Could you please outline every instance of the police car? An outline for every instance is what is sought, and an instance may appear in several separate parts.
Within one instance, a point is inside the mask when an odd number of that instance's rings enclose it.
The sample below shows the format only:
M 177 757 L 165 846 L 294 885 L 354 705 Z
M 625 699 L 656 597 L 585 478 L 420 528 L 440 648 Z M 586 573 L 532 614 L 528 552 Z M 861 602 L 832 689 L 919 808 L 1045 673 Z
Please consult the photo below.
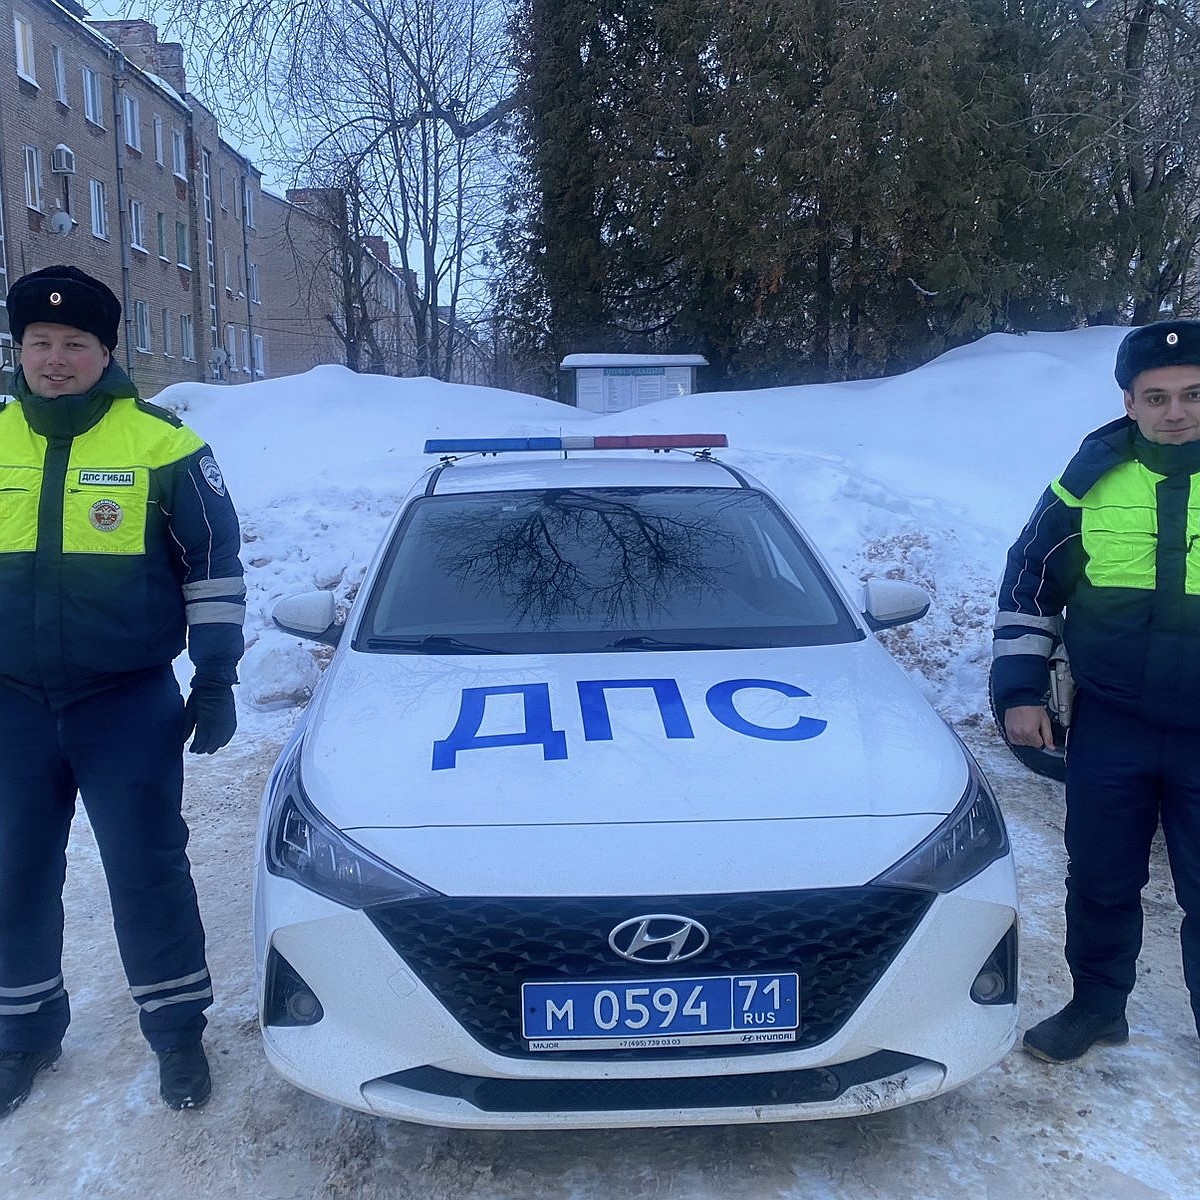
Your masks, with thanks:
M 1005 823 L 979 767 L 873 635 L 924 614 L 929 597 L 909 583 L 873 579 L 851 596 L 780 504 L 748 474 L 713 455 L 723 436 L 450 440 L 426 445 L 439 458 L 403 502 L 343 625 L 328 592 L 288 598 L 273 613 L 278 627 L 337 647 L 319 687 L 265 789 L 254 913 L 261 1027 L 268 1060 L 290 1082 L 340 1104 L 396 1119 L 467 1128 L 613 1127 L 798 1120 L 874 1112 L 948 1091 L 997 1063 L 1015 1037 L 1018 897 Z

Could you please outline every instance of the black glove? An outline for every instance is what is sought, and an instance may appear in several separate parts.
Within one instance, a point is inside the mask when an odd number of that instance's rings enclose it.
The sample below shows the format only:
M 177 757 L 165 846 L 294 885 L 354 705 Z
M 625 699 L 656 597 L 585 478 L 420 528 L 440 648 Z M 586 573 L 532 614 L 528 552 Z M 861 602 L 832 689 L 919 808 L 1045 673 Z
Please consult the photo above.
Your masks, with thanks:
M 184 742 L 195 732 L 189 750 L 195 754 L 212 754 L 227 745 L 236 730 L 236 711 L 232 688 L 228 685 L 194 681 L 184 709 Z

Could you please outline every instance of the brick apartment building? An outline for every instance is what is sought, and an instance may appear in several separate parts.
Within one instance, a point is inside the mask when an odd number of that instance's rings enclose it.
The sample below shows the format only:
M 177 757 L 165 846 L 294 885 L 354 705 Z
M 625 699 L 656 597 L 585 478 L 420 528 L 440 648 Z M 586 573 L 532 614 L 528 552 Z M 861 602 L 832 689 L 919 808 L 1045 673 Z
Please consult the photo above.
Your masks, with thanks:
M 320 362 L 347 362 L 345 344 L 333 332 L 346 293 L 330 267 L 311 273 L 303 289 L 285 276 L 298 253 L 280 244 L 280 208 L 296 208 L 262 191 L 260 170 L 222 138 L 217 119 L 187 88 L 182 45 L 160 42 L 155 25 L 141 20 L 90 21 L 75 0 L 0 0 L 0 296 L 19 275 L 59 262 L 71 262 L 105 280 L 122 300 L 124 323 L 117 355 L 147 397 L 180 380 L 240 382 L 295 373 Z M 398 310 L 399 286 L 383 245 L 369 252 L 368 307 Z M 316 262 L 336 236 L 328 222 L 309 212 L 289 224 L 304 231 L 301 258 Z M 0 365 L 12 369 L 15 352 L 0 308 Z M 390 350 L 381 364 L 363 362 L 360 369 L 400 373 L 398 356 Z
M 400 375 L 412 374 L 412 323 L 404 305 L 401 273 L 391 265 L 389 248 L 382 237 L 352 237 L 345 192 L 334 188 L 289 189 L 284 200 L 264 191 L 259 233 L 263 250 L 266 320 L 271 330 L 272 353 L 294 374 L 322 363 L 340 362 L 366 372 Z

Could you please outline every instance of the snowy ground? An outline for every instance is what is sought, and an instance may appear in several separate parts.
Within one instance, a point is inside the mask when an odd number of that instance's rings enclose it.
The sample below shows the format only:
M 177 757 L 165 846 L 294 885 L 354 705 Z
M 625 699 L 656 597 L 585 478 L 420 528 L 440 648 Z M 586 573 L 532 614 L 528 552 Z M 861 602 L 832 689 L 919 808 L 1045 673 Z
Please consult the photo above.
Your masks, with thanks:
M 1016 851 L 1023 901 L 1022 1025 L 1049 1014 L 1066 996 L 1062 938 L 1062 789 L 1026 773 L 998 742 L 986 713 L 984 687 L 993 591 L 1005 550 L 1041 490 L 1086 431 L 1120 412 L 1109 368 L 1120 331 L 987 338 L 897 380 L 686 398 L 599 419 L 525 396 L 412 381 L 358 379 L 337 368 L 231 390 L 182 385 L 160 396 L 212 442 L 245 522 L 252 644 L 243 668 L 240 735 L 216 760 L 189 760 L 187 811 L 218 999 L 208 1037 L 217 1090 L 202 1112 L 171 1114 L 157 1100 L 156 1074 L 120 972 L 98 860 L 85 821 L 76 822 L 68 884 L 66 973 L 75 1015 L 59 1068 L 42 1076 L 30 1102 L 0 1124 L 0 1196 L 3 1200 L 140 1199 L 165 1190 L 202 1200 L 545 1198 L 929 1198 L 1142 1200 L 1200 1196 L 1200 1157 L 1193 1132 L 1200 1109 L 1200 1058 L 1178 964 L 1178 916 L 1160 846 L 1145 897 L 1147 933 L 1128 1046 L 1096 1051 L 1079 1066 L 1052 1068 L 1015 1051 L 999 1066 L 952 1095 L 869 1118 L 799 1125 L 545 1135 L 473 1134 L 405 1126 L 337 1109 L 284 1085 L 263 1062 L 255 1022 L 249 927 L 252 838 L 263 779 L 320 669 L 319 655 L 268 627 L 270 607 L 280 596 L 324 586 L 349 603 L 389 514 L 423 465 L 418 450 L 425 436 L 576 431 L 726 430 L 733 448 L 726 457 L 756 474 L 795 510 L 837 567 L 853 578 L 889 574 L 926 585 L 935 604 L 925 621 L 890 635 L 889 646 L 978 753 L 1005 807 Z

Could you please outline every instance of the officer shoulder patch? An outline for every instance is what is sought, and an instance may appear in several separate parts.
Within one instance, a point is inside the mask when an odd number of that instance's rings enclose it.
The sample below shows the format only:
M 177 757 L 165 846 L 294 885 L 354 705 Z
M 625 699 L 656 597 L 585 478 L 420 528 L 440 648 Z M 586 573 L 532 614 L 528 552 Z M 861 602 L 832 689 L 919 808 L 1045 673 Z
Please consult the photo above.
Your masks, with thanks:
M 221 496 L 225 496 L 225 487 L 222 474 L 216 461 L 210 455 L 206 455 L 197 463 L 204 478 L 214 492 Z
M 177 415 L 170 411 L 140 398 L 135 398 L 136 408 L 143 412 L 163 420 L 177 428 L 182 427 L 183 422 Z

